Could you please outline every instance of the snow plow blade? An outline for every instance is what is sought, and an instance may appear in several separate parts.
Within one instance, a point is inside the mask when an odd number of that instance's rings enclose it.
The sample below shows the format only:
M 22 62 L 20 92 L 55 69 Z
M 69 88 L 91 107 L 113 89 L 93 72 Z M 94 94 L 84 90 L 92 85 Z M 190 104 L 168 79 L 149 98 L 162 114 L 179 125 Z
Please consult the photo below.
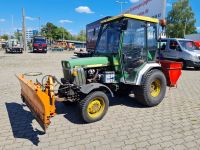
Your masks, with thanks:
M 43 86 L 39 83 L 34 83 L 30 80 L 25 79 L 25 76 L 23 75 L 16 76 L 19 80 L 21 87 L 21 94 L 23 102 L 26 104 L 31 111 L 33 115 L 37 121 L 46 133 L 46 130 L 50 124 L 51 123 L 50 120 L 51 117 L 55 116 L 55 109 L 56 111 L 55 104 L 55 98 L 53 90 L 54 87 L 53 82 L 53 78 L 49 76 L 47 82 Z

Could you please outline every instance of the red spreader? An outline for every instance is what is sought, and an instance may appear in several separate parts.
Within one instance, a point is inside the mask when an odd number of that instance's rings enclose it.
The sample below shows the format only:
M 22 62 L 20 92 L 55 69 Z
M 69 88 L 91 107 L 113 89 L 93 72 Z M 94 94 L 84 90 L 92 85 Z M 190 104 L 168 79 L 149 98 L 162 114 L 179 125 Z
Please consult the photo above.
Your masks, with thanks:
M 162 67 L 162 70 L 166 77 L 167 81 L 167 85 L 171 87 L 175 87 L 177 84 L 177 82 L 180 77 L 182 73 L 182 64 L 183 66 L 182 62 L 177 62 L 164 60 L 160 60 L 160 63 Z

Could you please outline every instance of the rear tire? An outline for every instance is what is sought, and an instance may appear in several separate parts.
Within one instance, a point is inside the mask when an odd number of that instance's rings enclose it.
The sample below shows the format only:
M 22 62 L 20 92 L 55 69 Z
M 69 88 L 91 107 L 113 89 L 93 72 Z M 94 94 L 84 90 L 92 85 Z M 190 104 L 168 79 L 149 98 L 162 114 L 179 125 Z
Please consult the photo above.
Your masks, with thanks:
M 100 120 L 104 117 L 107 112 L 109 106 L 109 102 L 108 98 L 106 94 L 100 91 L 96 91 L 96 92 L 91 93 L 88 95 L 79 103 L 82 117 L 85 122 L 90 123 L 95 122 Z
M 163 73 L 159 70 L 156 69 L 154 70 L 149 71 L 143 79 L 143 83 L 142 83 L 141 87 L 138 87 L 135 92 L 135 96 L 139 103 L 140 103 L 146 106 L 151 107 L 155 106 L 161 103 L 164 98 L 166 91 L 166 85 L 167 87 L 166 79 Z

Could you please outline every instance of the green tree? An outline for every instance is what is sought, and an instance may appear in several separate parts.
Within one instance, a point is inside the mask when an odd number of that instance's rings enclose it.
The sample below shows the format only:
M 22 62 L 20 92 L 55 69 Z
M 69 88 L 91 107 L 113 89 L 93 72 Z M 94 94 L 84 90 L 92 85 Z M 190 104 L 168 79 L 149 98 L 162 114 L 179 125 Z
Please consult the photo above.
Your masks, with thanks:
M 62 27 L 58 27 L 55 31 L 54 35 L 54 39 L 59 40 L 59 39 L 70 40 L 71 39 L 71 35 L 66 29 Z
M 189 0 L 179 0 L 174 4 L 173 5 L 172 9 L 169 13 L 167 19 L 167 30 L 166 28 L 167 35 L 168 37 L 183 38 L 184 38 L 185 35 L 190 34 L 196 33 L 196 26 L 195 28 L 196 19 L 194 18 L 194 14 L 191 7 L 189 5 Z
M 47 23 L 44 27 L 43 25 L 41 32 L 42 30 L 42 35 L 48 38 L 48 39 L 55 40 L 59 40 L 63 39 L 63 35 L 64 37 L 64 39 L 67 40 L 71 40 L 72 38 L 72 37 L 71 33 L 66 30 L 66 29 L 62 27 L 58 27 L 55 25 L 51 23 Z
M 55 30 L 58 28 L 53 24 L 48 22 L 45 26 L 42 27 L 41 31 L 43 36 L 47 37 L 49 39 L 53 39 L 53 34 L 54 36 Z
M 86 41 L 86 31 L 85 30 L 81 30 L 78 35 L 77 34 L 76 40 L 81 41 Z
M 7 34 L 5 34 L 0 37 L 2 39 L 3 39 L 7 41 L 9 37 Z

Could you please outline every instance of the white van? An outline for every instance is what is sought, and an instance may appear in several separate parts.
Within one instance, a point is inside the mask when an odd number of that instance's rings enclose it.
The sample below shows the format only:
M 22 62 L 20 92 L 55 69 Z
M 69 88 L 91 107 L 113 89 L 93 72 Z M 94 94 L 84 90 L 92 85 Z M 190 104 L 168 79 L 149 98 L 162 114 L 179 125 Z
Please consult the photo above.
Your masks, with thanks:
M 161 41 L 159 41 L 159 45 L 161 50 L 160 51 L 160 59 L 164 59 L 176 61 L 183 62 L 183 68 L 192 67 L 193 67 L 196 69 L 200 69 L 200 50 L 199 48 L 195 46 L 194 42 L 192 40 L 184 39 L 173 38 L 169 38 L 167 39 L 161 39 Z

